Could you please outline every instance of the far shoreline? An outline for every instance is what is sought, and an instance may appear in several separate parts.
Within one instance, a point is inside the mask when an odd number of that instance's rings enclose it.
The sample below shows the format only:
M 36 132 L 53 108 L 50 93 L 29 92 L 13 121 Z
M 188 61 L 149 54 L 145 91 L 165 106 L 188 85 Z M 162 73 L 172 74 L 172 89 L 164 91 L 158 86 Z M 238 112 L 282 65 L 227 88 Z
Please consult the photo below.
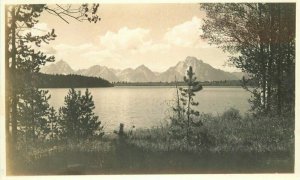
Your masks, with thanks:
M 118 88 L 125 87 L 123 88 L 133 87 L 162 87 L 175 88 L 175 86 L 169 85 L 122 85 L 120 86 L 116 85 L 118 86 L 104 87 L 56 87 L 38 88 L 41 89 L 68 89 L 72 88 L 77 89 L 96 88 L 103 88 L 107 89 L 108 88 Z M 242 88 L 242 86 L 219 86 L 209 85 L 205 85 L 202 87 L 211 88 Z M 177 86 L 180 87 L 185 87 L 183 86 Z

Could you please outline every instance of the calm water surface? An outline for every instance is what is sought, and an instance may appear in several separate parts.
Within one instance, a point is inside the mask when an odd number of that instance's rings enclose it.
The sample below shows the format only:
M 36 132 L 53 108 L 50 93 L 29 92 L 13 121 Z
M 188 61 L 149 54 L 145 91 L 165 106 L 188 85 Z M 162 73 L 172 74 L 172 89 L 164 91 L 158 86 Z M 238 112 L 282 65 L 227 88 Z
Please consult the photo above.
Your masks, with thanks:
M 92 93 L 95 105 L 95 112 L 99 117 L 105 127 L 105 131 L 111 131 L 118 128 L 120 123 L 125 123 L 125 128 L 129 128 L 134 125 L 138 128 L 147 128 L 160 125 L 162 123 L 166 123 L 170 114 L 170 107 L 174 102 L 176 93 L 176 89 L 173 87 L 113 87 L 111 88 L 89 88 L 90 92 Z M 211 113 L 217 115 L 232 107 L 239 109 L 241 113 L 245 113 L 250 107 L 247 100 L 250 96 L 248 92 L 241 88 L 237 87 L 206 87 L 201 91 L 196 93 L 195 100 L 200 103 L 197 108 L 200 112 Z M 49 93 L 51 94 L 50 105 L 54 106 L 57 109 L 64 105 L 64 97 L 68 94 L 68 89 L 60 88 L 62 89 L 49 89 Z M 78 88 L 77 90 L 85 91 L 85 88 Z

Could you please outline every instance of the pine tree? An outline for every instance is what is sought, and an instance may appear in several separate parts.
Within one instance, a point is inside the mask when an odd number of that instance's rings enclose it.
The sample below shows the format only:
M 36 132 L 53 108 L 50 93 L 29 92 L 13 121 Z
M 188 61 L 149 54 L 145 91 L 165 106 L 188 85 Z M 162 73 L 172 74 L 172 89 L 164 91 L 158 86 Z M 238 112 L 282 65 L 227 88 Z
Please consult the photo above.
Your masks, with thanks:
M 20 111 L 22 111 L 22 106 L 20 104 L 24 102 L 26 103 L 23 107 L 34 107 L 34 104 L 29 105 L 30 103 L 34 103 L 33 99 L 42 99 L 46 97 L 26 97 L 31 95 L 27 93 L 28 91 L 32 93 L 32 96 L 46 96 L 46 94 L 42 93 L 35 88 L 34 83 L 34 77 L 31 73 L 39 71 L 39 67 L 49 61 L 54 61 L 54 56 L 47 57 L 42 52 L 34 50 L 33 46 L 40 46 L 42 42 L 48 43 L 56 37 L 54 31 L 43 36 L 34 36 L 29 32 L 24 35 L 24 29 L 31 29 L 38 21 L 37 19 L 40 15 L 44 6 L 42 5 L 17 5 L 15 6 L 6 6 L 6 58 L 5 62 L 6 72 L 6 112 L 11 114 L 6 114 L 8 123 L 7 130 L 7 137 L 11 137 L 11 142 L 8 143 L 16 144 L 17 139 L 18 122 L 21 120 L 16 118 L 21 116 Z M 9 125 L 11 125 L 11 133 L 9 133 Z M 31 101 L 25 100 L 27 98 L 33 100 Z M 38 114 L 30 115 L 31 116 L 38 116 Z M 34 122 L 30 124 L 33 126 Z
M 48 114 L 49 107 L 48 100 L 51 96 L 47 95 L 48 91 L 43 90 L 39 90 L 36 88 L 29 87 L 22 89 L 25 91 L 21 94 L 20 99 L 21 99 L 18 103 L 18 121 L 20 133 L 24 135 L 25 137 L 26 142 L 31 141 L 35 141 L 39 138 L 45 138 L 48 132 L 47 122 L 48 116 L 47 118 Z
M 7 120 L 6 127 L 8 142 L 13 144 L 17 142 L 18 117 L 18 105 L 23 92 L 23 87 L 36 87 L 36 84 L 32 83 L 36 80 L 36 72 L 39 72 L 40 66 L 45 65 L 45 63 L 54 61 L 54 56 L 46 56 L 42 51 L 36 51 L 34 47 L 36 46 L 40 47 L 44 43 L 48 43 L 56 38 L 56 35 L 54 29 L 43 35 L 35 35 L 31 33 L 31 29 L 38 23 L 38 19 L 43 12 L 47 12 L 61 19 L 67 23 L 69 23 L 68 18 L 71 18 L 81 22 L 84 21 L 94 22 L 95 23 L 100 20 L 97 14 L 99 4 L 94 4 L 90 5 L 86 4 L 76 5 L 71 5 L 67 4 L 61 5 L 57 4 L 53 5 L 39 4 L 22 4 L 18 5 L 9 5 L 5 6 L 5 48 L 6 90 L 6 118 Z
M 41 66 L 54 61 L 54 57 L 45 55 L 43 52 L 35 50 L 44 43 L 48 43 L 55 39 L 56 35 L 54 29 L 43 35 L 35 35 L 30 32 L 38 22 L 38 19 L 42 13 L 46 11 L 58 17 L 68 23 L 65 16 L 81 21 L 97 22 L 100 18 L 96 15 L 99 4 L 94 4 L 90 7 L 88 4 L 76 5 L 76 8 L 69 5 L 62 5 L 30 4 L 5 5 L 5 93 L 6 130 L 7 154 L 7 164 L 11 163 L 16 154 L 17 144 L 20 139 L 18 134 L 26 134 L 27 138 L 32 137 L 33 139 L 44 136 L 44 132 L 47 131 L 47 124 L 44 117 L 47 110 L 45 109 L 48 96 L 46 91 L 38 90 L 36 84 L 36 73 L 39 72 Z M 41 106 L 37 106 L 40 102 Z
M 63 132 L 66 137 L 75 139 L 79 139 L 79 132 L 80 108 L 80 103 L 81 93 L 80 91 L 76 92 L 74 88 L 71 88 L 68 93 L 68 94 L 65 98 L 64 102 L 64 106 L 62 107 L 61 108 L 62 122 L 61 120 L 62 125 L 64 128 L 64 132 Z
M 79 139 L 85 139 L 97 136 L 103 136 L 103 126 L 100 127 L 101 123 L 98 119 L 98 115 L 96 117 L 93 111 L 95 107 L 94 104 L 91 93 L 86 88 L 85 94 L 81 96 L 81 91 L 76 92 L 74 88 L 70 89 L 68 94 L 65 98 L 65 105 L 60 109 L 62 117 L 61 123 L 63 127 L 65 136 L 72 139 L 79 141 Z
M 171 127 L 174 135 L 178 137 L 183 136 L 186 140 L 186 144 L 187 146 L 194 141 L 191 137 L 193 133 L 197 131 L 198 128 L 202 126 L 202 122 L 199 118 L 200 112 L 192 108 L 199 105 L 199 103 L 194 101 L 195 92 L 201 91 L 203 89 L 199 82 L 196 81 L 196 77 L 193 75 L 195 75 L 191 66 L 190 66 L 187 71 L 187 76 L 184 76 L 184 82 L 186 86 L 185 88 L 180 87 L 179 89 L 180 93 L 178 93 L 178 90 L 176 86 L 177 94 L 177 98 L 176 105 L 173 109 L 174 113 L 175 111 L 175 117 L 174 115 L 171 119 Z
M 103 129 L 103 126 L 99 126 L 101 125 L 101 121 L 98 121 L 98 118 L 93 111 L 95 108 L 95 106 L 93 101 L 93 97 L 90 92 L 86 89 L 85 93 L 81 98 L 81 103 L 80 101 L 81 107 L 81 113 L 80 122 L 81 132 L 80 137 L 83 138 L 89 138 L 95 136 L 101 136 L 105 133 L 102 132 Z
M 57 113 L 54 108 L 55 107 L 51 107 L 49 110 L 48 116 L 47 129 L 48 137 L 51 141 L 59 139 L 60 132 L 61 128 L 60 130 L 60 124 L 59 117 Z

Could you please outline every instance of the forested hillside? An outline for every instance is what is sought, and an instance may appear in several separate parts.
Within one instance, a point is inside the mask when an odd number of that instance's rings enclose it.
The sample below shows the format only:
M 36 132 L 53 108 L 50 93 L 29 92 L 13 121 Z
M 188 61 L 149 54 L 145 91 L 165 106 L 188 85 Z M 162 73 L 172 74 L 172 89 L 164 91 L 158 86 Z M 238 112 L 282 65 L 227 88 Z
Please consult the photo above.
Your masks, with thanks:
M 37 73 L 37 79 L 36 84 L 37 82 L 37 87 L 42 88 L 69 88 L 71 87 L 76 88 L 85 87 L 83 88 L 90 87 L 110 87 L 114 86 L 111 83 L 104 79 L 96 77 L 89 77 L 78 75 L 72 75 L 74 74 L 68 75 L 60 75 L 62 74 L 52 75 L 39 73 L 38 75 Z

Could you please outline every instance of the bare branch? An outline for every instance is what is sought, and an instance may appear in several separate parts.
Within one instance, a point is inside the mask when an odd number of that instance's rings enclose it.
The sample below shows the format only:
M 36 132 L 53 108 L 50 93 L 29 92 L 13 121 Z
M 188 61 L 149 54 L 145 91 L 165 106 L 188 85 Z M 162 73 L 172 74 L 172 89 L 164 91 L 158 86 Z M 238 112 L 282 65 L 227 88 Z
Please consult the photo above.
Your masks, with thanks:
M 55 5 L 57 6 L 63 10 L 62 12 L 68 12 L 68 9 L 70 8 L 66 9 L 61 6 L 57 4 Z
M 83 17 L 83 15 L 81 16 L 76 17 L 71 15 L 67 13 L 61 12 L 61 13 L 70 17 L 80 22 L 81 22 L 83 21 L 79 18 Z
M 81 12 L 79 9 L 71 9 L 72 5 L 68 5 L 68 7 L 66 8 L 63 7 L 57 4 L 56 4 L 59 8 L 63 10 L 63 12 L 67 12 L 71 14 L 73 14 Z M 60 13 L 62 13 L 61 11 Z
M 65 19 L 58 13 L 54 10 L 51 9 L 47 7 L 45 7 L 46 11 L 49 12 L 54 12 L 49 14 L 53 14 L 54 13 L 55 14 L 67 23 L 69 24 L 69 22 Z

